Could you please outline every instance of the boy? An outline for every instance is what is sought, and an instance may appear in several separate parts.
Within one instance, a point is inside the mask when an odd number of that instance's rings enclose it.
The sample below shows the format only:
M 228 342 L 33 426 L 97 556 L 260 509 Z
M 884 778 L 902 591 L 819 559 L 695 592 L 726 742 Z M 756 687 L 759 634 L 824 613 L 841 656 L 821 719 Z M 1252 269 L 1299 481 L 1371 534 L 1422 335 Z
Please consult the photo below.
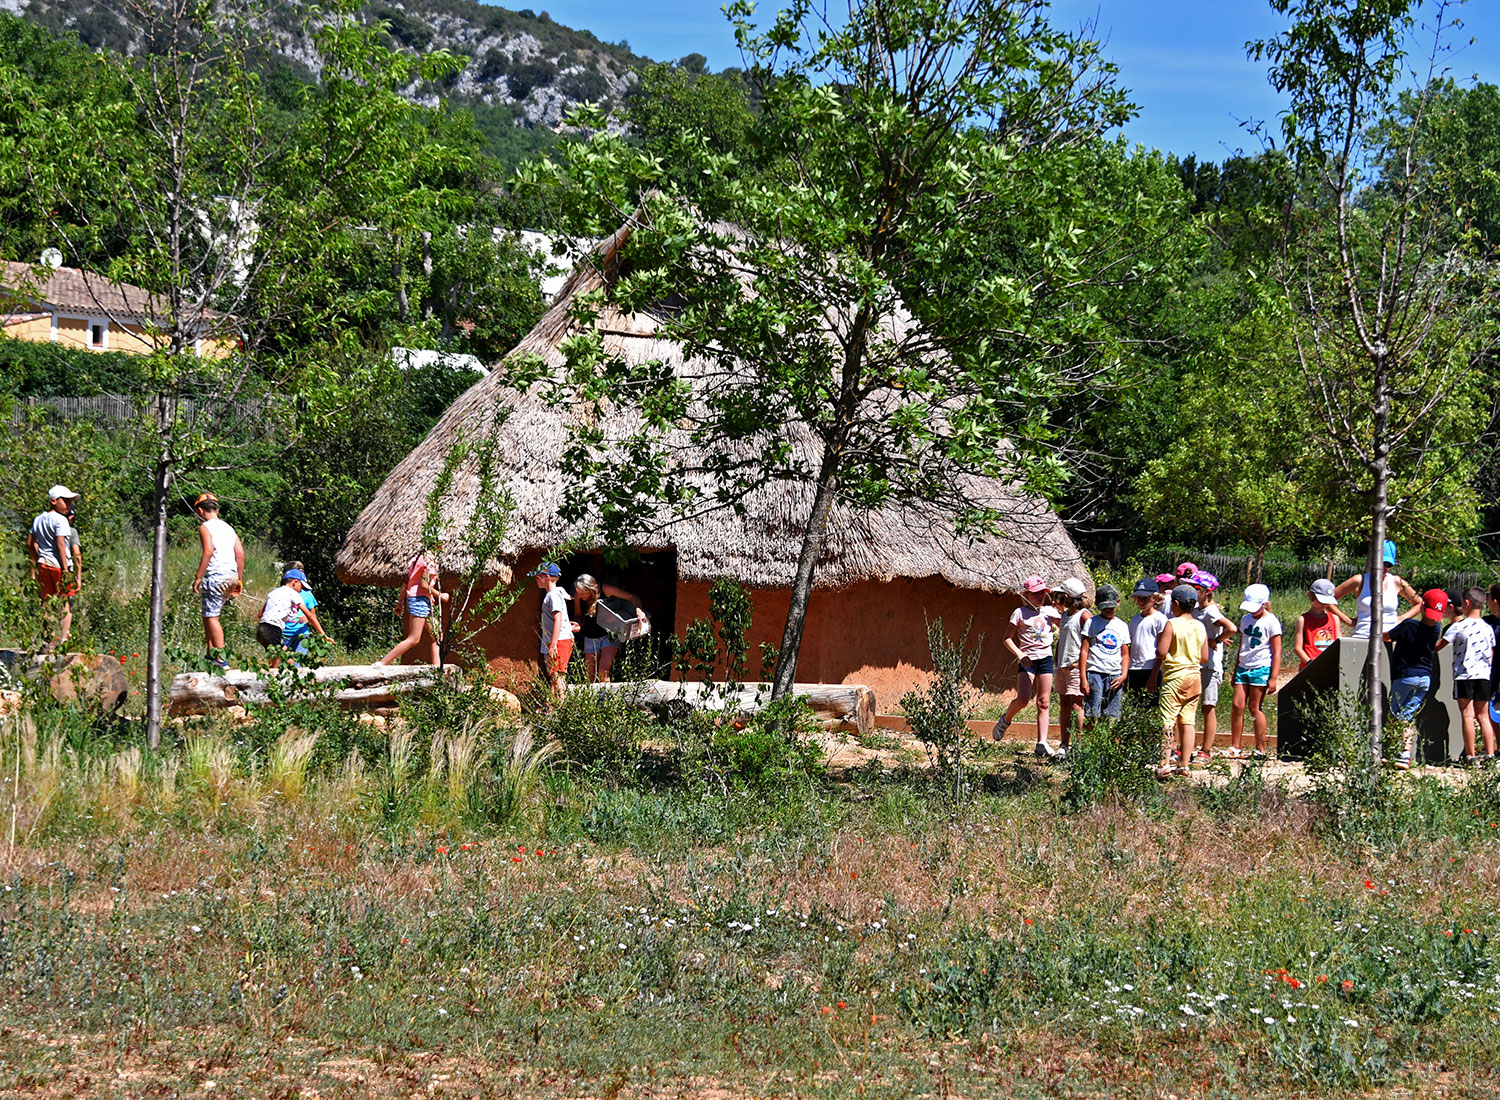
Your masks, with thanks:
M 1277 678 L 1282 652 L 1282 624 L 1269 609 L 1270 590 L 1263 584 L 1252 584 L 1246 588 L 1240 608 L 1246 613 L 1240 623 L 1241 638 L 1233 680 L 1234 692 L 1232 708 L 1230 757 L 1238 758 L 1243 755 L 1241 747 L 1245 711 L 1248 706 L 1252 717 L 1256 759 L 1263 760 L 1267 754 L 1267 720 L 1263 710 L 1264 697 L 1277 691 Z
M 1083 638 L 1092 617 L 1087 607 L 1084 583 L 1077 578 L 1071 577 L 1062 580 L 1056 598 L 1064 615 L 1058 634 L 1056 657 L 1056 681 L 1061 702 L 1060 713 L 1060 746 L 1056 759 L 1064 759 L 1071 744 L 1072 727 L 1076 716 L 1081 729 L 1083 711 L 1086 705 L 1088 690 L 1082 659 Z
M 1475 762 L 1475 727 L 1476 715 L 1483 734 L 1486 761 L 1493 761 L 1495 750 L 1495 734 L 1488 708 L 1495 633 L 1482 619 L 1486 602 L 1486 592 L 1476 587 L 1463 592 L 1463 616 L 1452 625 L 1435 645 L 1435 651 L 1440 651 L 1449 645 L 1453 645 L 1454 693 L 1460 711 L 1464 744 L 1465 763 L 1471 767 Z
M 286 647 L 284 630 L 287 624 L 302 614 L 301 593 L 307 577 L 301 570 L 292 569 L 287 571 L 283 584 L 269 593 L 261 609 L 256 634 L 257 641 L 269 650 L 274 650 L 270 660 L 270 668 L 279 667 L 280 650 Z
M 1341 637 L 1340 622 L 1353 623 L 1338 609 L 1338 598 L 1331 580 L 1320 578 L 1313 582 L 1308 592 L 1309 609 L 1298 616 L 1294 624 L 1293 638 L 1294 652 L 1299 660 L 1299 672 Z
M 77 494 L 61 484 L 50 487 L 48 496 L 49 508 L 33 519 L 26 543 L 27 559 L 33 580 L 37 581 L 43 605 L 56 597 L 62 604 L 58 637 L 49 650 L 60 646 L 69 639 L 72 619 L 72 599 L 81 588 L 81 557 L 74 554 L 71 541 L 72 529 L 67 517 Z M 64 576 L 71 573 L 72 577 L 65 582 Z
M 1204 626 L 1208 644 L 1207 657 L 1201 670 L 1202 690 L 1199 705 L 1203 715 L 1203 730 L 1200 746 L 1191 763 L 1193 767 L 1207 767 L 1211 761 L 1217 738 L 1217 703 L 1222 682 L 1224 649 L 1228 639 L 1237 633 L 1237 628 L 1213 598 L 1220 582 L 1213 574 L 1199 571 L 1190 580 L 1198 595 L 1198 607 L 1194 617 Z
M 1171 590 L 1172 618 L 1162 632 L 1158 641 L 1157 666 L 1160 676 L 1159 709 L 1164 731 L 1161 768 L 1158 772 L 1158 778 L 1188 775 L 1194 734 L 1197 701 L 1202 691 L 1201 669 L 1207 658 L 1207 634 L 1203 625 L 1193 616 L 1199 597 L 1193 586 L 1182 584 Z M 1176 756 L 1176 768 L 1169 767 L 1169 752 Z
M 574 634 L 582 629 L 569 618 L 567 602 L 571 597 L 559 582 L 561 572 L 558 564 L 544 561 L 532 574 L 543 594 L 541 614 L 541 652 L 543 669 L 553 690 L 560 695 L 564 692 L 566 684 L 566 670 L 572 652 Z
M 1092 722 L 1102 718 L 1114 719 L 1120 716 L 1124 685 L 1130 670 L 1130 632 L 1117 615 L 1121 597 L 1118 591 L 1110 585 L 1102 585 L 1096 591 L 1097 614 L 1090 619 L 1082 642 L 1080 664 L 1088 690 L 1084 717 Z
M 244 566 L 244 549 L 234 529 L 219 517 L 219 502 L 214 494 L 205 491 L 195 500 L 194 509 L 200 520 L 201 557 L 192 591 L 200 594 L 206 646 L 209 659 L 223 669 L 229 667 L 223 653 L 225 643 L 220 618 L 227 589 L 243 584 Z
M 294 614 L 283 627 L 283 643 L 287 649 L 299 654 L 306 654 L 306 640 L 313 631 L 323 638 L 328 638 L 316 612 L 318 602 L 309 584 L 304 581 L 300 593 L 302 611 Z M 294 571 L 305 572 L 302 561 L 287 562 L 284 579 Z
M 1403 748 L 1393 763 L 1398 770 L 1409 770 L 1413 758 L 1414 722 L 1430 691 L 1434 667 L 1435 650 L 1441 634 L 1439 624 L 1448 609 L 1448 596 L 1443 590 L 1431 589 L 1424 593 L 1422 604 L 1410 610 L 1390 629 L 1384 632 L 1384 640 L 1392 645 L 1390 662 L 1391 690 L 1390 712 L 1393 718 L 1404 727 Z
M 1158 641 L 1167 624 L 1167 617 L 1156 607 L 1160 588 L 1154 580 L 1145 578 L 1137 582 L 1131 594 L 1139 610 L 1130 620 L 1130 646 L 1135 662 L 1128 672 L 1127 685 L 1133 695 L 1151 694 L 1149 686 L 1156 668 Z

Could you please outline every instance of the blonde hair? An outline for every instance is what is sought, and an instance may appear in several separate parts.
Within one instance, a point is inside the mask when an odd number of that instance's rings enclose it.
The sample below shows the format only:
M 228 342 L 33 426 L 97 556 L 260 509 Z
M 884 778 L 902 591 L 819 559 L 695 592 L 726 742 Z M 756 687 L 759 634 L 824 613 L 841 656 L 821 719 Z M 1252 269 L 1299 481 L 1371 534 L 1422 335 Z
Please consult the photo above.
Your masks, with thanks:
M 575 582 L 575 595 L 581 590 L 591 596 L 590 603 L 596 602 L 601 594 L 601 588 L 598 581 L 591 575 L 586 573 L 577 575 Z

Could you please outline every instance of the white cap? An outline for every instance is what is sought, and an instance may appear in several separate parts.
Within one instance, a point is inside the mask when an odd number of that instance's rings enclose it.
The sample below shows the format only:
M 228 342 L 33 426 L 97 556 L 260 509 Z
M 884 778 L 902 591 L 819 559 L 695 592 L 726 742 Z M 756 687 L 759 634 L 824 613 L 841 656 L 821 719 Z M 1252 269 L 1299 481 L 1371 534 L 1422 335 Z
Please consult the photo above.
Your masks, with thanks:
M 1243 601 L 1240 606 L 1241 610 L 1252 613 L 1261 609 L 1270 601 L 1270 595 L 1269 588 L 1263 584 L 1252 584 L 1245 589 Z
M 1065 579 L 1060 583 L 1059 590 L 1067 596 L 1075 598 L 1080 597 L 1084 594 L 1085 588 L 1083 582 L 1079 579 L 1070 577 Z
M 48 493 L 48 500 L 54 500 L 59 498 L 72 499 L 78 498 L 79 494 L 72 491 L 62 484 L 57 484 L 52 486 Z

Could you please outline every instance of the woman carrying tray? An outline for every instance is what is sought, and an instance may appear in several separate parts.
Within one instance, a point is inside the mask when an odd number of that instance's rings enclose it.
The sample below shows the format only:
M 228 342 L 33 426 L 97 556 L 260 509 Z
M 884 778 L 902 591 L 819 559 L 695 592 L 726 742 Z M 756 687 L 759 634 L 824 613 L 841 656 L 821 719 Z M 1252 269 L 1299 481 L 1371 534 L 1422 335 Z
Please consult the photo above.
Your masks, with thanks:
M 602 584 L 589 574 L 580 574 L 575 581 L 576 611 L 581 630 L 588 682 L 609 682 L 611 668 L 624 642 L 649 633 L 649 620 L 633 594 L 609 584 Z

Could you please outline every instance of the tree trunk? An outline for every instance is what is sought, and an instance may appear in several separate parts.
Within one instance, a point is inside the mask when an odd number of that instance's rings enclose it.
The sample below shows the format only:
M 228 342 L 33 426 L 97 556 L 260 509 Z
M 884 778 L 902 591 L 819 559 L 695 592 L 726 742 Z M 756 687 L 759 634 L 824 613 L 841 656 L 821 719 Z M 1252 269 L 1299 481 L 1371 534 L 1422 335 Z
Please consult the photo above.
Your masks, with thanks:
M 768 700 L 767 683 L 739 683 L 734 691 L 728 691 L 725 683 L 707 683 L 672 681 L 623 682 L 570 685 L 568 691 L 619 692 L 638 700 L 643 706 L 667 706 L 680 701 L 700 710 L 734 711 L 749 717 L 762 709 Z M 825 729 L 867 733 L 874 728 L 876 701 L 873 691 L 864 685 L 793 683 L 789 694 L 807 699 L 810 707 L 822 720 Z
M 1366 678 L 1370 710 L 1369 752 L 1373 764 L 1381 761 L 1384 717 L 1381 678 L 1385 625 L 1383 615 L 1384 593 L 1383 559 L 1388 507 L 1389 451 L 1388 429 L 1390 412 L 1390 398 L 1387 382 L 1387 358 L 1382 352 L 1374 357 L 1374 374 L 1372 382 L 1373 430 L 1372 476 L 1372 525 L 1366 565 L 1366 573 L 1371 599 L 1371 626 L 1366 666 Z
M 346 709 L 365 709 L 393 704 L 402 694 L 431 689 L 444 680 L 456 681 L 460 670 L 452 666 L 445 670 L 426 665 L 404 665 L 382 666 L 356 665 L 352 666 L 327 666 L 312 670 L 289 670 L 269 670 L 262 674 L 240 670 L 227 670 L 222 673 L 189 672 L 178 675 L 171 684 L 169 713 L 173 716 L 195 715 L 235 705 L 269 705 L 286 698 L 296 701 L 332 700 Z M 267 683 L 280 678 L 280 691 L 274 694 Z
M 796 667 L 817 563 L 826 540 L 827 525 L 837 487 L 839 459 L 837 446 L 825 444 L 814 500 L 800 550 L 790 598 L 790 602 L 772 685 L 772 699 L 779 699 L 791 692 L 796 676 Z
M 153 545 L 150 596 L 146 691 L 148 745 L 153 751 L 159 747 L 162 719 L 162 640 L 164 613 L 165 567 L 169 494 L 173 478 L 172 463 L 168 454 L 164 451 L 159 457 L 155 472 L 155 510 L 153 522 Z

